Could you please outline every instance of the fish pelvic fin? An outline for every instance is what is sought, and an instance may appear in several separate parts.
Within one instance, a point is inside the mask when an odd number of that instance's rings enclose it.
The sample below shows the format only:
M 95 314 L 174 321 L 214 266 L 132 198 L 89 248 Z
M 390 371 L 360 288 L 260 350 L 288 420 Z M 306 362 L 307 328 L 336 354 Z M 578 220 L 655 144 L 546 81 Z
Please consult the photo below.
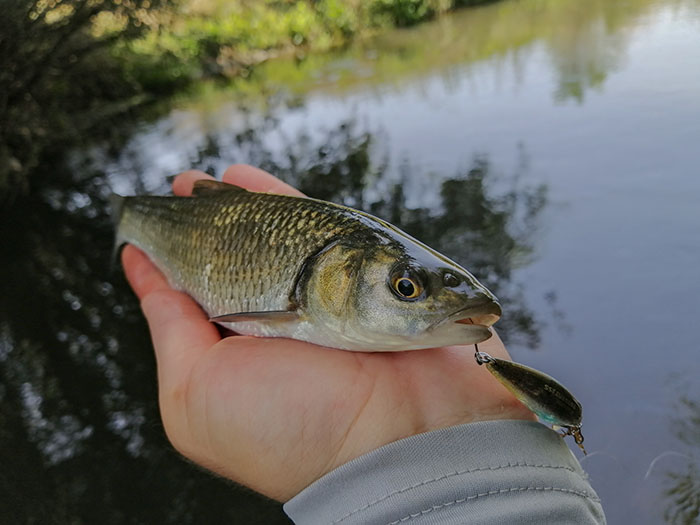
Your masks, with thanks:
M 226 314 L 211 317 L 209 320 L 213 322 L 225 322 L 229 323 L 244 322 L 287 322 L 299 320 L 300 316 L 298 312 L 294 310 L 282 310 L 280 311 L 271 311 L 245 312 Z

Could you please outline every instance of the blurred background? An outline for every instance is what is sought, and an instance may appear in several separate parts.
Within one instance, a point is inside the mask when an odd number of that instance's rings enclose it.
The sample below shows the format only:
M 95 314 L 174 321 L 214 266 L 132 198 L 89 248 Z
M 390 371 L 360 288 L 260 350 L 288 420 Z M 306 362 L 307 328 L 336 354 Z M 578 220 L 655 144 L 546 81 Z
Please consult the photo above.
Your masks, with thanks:
M 0 523 L 119 524 L 289 523 L 279 505 L 213 476 L 180 458 L 167 442 L 158 416 L 155 364 L 145 323 L 119 269 L 110 270 L 112 238 L 108 194 L 167 193 L 172 174 L 194 167 L 219 175 L 231 163 L 251 163 L 272 172 L 313 196 L 365 209 L 393 222 L 471 269 L 503 301 L 504 315 L 498 326 L 514 358 L 560 378 L 583 402 L 587 456 L 581 460 L 613 523 L 698 523 L 700 514 L 700 343 L 696 336 L 700 295 L 700 0 L 505 0 L 490 2 L 439 0 L 267 0 L 0 0 L 0 463 Z

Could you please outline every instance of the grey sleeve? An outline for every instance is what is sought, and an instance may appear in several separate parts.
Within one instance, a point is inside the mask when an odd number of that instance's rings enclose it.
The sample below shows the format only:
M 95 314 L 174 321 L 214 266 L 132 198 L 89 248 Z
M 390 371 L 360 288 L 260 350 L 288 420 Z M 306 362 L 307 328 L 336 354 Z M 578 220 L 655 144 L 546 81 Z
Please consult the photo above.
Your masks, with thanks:
M 538 423 L 524 421 L 502 420 L 472 423 L 417 435 L 386 445 L 337 468 L 312 484 L 284 505 L 285 512 L 298 525 L 337 524 L 397 525 L 405 522 L 413 525 L 474 523 L 483 524 L 598 524 L 606 522 L 600 501 L 575 457 L 557 433 Z

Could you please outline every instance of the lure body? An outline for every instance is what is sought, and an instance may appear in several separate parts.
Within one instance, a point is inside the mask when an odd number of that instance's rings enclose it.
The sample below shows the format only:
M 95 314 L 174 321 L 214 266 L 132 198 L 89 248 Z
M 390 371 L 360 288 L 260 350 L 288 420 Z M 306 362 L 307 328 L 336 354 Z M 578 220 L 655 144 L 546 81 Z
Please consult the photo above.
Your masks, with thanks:
M 582 407 L 579 401 L 560 383 L 550 376 L 533 368 L 517 363 L 493 357 L 486 353 L 477 351 L 475 357 L 479 365 L 485 365 L 489 372 L 505 386 L 519 400 L 542 420 L 555 426 L 565 429 L 564 435 L 572 435 L 580 448 L 585 452 L 583 445 L 583 437 L 580 430 L 582 419 Z

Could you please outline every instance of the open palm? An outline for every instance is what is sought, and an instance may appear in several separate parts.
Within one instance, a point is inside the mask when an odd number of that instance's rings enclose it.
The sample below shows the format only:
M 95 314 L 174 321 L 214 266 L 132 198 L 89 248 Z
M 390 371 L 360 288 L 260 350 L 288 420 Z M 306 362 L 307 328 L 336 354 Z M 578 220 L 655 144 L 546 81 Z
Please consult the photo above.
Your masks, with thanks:
M 157 358 L 161 414 L 169 439 L 181 453 L 202 466 L 283 502 L 329 471 L 362 454 L 403 437 L 458 424 L 491 419 L 535 419 L 530 412 L 473 360 L 474 346 L 460 346 L 391 353 L 366 353 L 335 350 L 295 340 L 233 336 L 223 338 L 198 305 L 186 294 L 174 290 L 144 254 L 132 246 L 125 247 L 122 257 L 126 275 L 139 298 L 150 328 Z M 249 166 L 237 165 L 228 168 L 222 180 L 253 190 L 300 195 L 296 190 L 267 173 Z M 172 188 L 177 195 L 190 195 L 194 181 L 210 177 L 202 172 L 192 171 L 179 175 Z M 479 346 L 492 355 L 506 359 L 507 353 L 497 336 Z

